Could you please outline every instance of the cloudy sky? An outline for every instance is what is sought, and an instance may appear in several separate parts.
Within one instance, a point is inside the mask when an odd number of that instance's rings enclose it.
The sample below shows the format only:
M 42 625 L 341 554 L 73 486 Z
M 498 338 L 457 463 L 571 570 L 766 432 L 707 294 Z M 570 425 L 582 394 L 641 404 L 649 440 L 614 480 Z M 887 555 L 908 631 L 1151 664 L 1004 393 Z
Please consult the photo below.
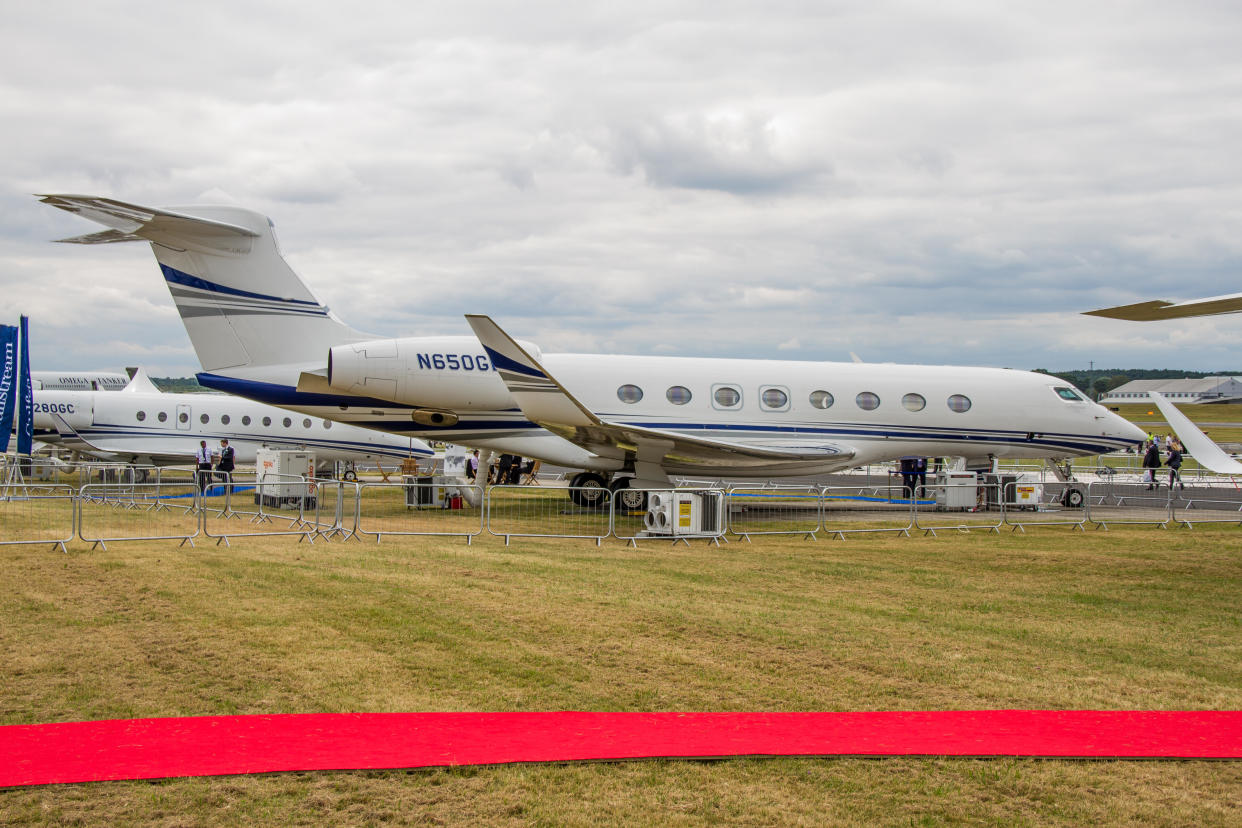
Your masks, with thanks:
M 321 298 L 353 326 L 387 337 L 469 332 L 461 314 L 481 311 L 546 350 L 827 359 L 997 365 L 1023 368 L 1154 367 L 1242 370 L 1242 316 L 1140 324 L 1081 317 L 1081 310 L 1154 298 L 1181 299 L 1242 291 L 1242 10 L 1233 2 L 899 2 L 359 3 L 50 3 L 5 3 L 0 66 L 0 318 L 31 315 L 36 369 L 146 367 L 157 375 L 194 373 L 198 364 L 146 245 L 85 246 L 48 243 L 99 228 L 37 202 L 31 193 L 81 193 L 158 206 L 233 202 L 271 215 L 287 258 Z

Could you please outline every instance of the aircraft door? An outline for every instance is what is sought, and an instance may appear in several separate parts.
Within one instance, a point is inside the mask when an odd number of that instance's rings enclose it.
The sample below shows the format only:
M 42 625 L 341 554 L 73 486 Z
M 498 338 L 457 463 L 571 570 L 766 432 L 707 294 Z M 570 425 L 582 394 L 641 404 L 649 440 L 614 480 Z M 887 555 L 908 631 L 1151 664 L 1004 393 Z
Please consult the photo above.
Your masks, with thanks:
M 192 413 L 190 404 L 178 404 L 176 407 L 176 428 L 179 430 L 190 430 Z

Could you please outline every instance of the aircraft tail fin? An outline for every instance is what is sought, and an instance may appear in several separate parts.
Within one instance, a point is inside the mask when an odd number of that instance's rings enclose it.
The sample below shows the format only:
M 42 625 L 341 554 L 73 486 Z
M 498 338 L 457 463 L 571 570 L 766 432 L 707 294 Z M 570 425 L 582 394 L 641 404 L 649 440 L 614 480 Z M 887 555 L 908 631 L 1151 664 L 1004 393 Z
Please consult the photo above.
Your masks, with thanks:
M 1232 458 L 1227 454 L 1187 417 L 1159 392 L 1151 392 L 1152 397 L 1163 415 L 1189 454 L 1202 466 L 1218 474 L 1233 475 L 1242 475 L 1242 464 Z
M 105 198 L 76 195 L 42 195 L 43 202 L 104 225 L 108 230 L 61 240 L 68 243 L 91 244 L 149 241 L 204 371 L 231 376 L 252 376 L 262 373 L 274 380 L 273 369 L 292 385 L 305 366 L 325 363 L 329 347 L 372 338 L 345 325 L 315 296 L 281 256 L 270 219 L 260 213 L 233 206 L 200 206 L 170 209 L 146 207 Z

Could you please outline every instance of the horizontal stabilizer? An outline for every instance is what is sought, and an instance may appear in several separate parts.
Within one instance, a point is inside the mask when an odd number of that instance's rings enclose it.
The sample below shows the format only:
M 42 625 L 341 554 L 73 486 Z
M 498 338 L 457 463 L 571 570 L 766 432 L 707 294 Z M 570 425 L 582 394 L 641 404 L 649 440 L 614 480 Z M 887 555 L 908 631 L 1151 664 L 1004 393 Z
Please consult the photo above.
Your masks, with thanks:
M 1218 474 L 1233 475 L 1242 475 L 1242 464 L 1232 458 L 1227 454 L 1188 418 L 1159 392 L 1150 392 L 1160 410 L 1189 454 L 1202 466 Z
M 78 244 L 86 245 L 141 241 L 148 241 L 140 236 L 118 230 L 112 229 L 88 234 L 55 240 L 57 243 Z
M 91 244 L 118 242 L 139 238 L 178 250 L 189 250 L 222 254 L 243 255 L 251 250 L 251 241 L 260 234 L 243 226 L 162 209 L 136 205 L 105 198 L 76 195 L 40 195 L 42 202 L 110 227 L 110 231 L 63 240 L 70 243 Z

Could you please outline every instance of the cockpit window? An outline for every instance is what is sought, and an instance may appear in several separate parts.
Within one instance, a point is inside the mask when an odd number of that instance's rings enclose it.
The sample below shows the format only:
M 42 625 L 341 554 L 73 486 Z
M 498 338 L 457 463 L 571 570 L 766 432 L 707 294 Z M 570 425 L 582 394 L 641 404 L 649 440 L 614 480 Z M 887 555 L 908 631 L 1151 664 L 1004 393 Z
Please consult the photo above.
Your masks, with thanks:
M 1055 392 L 1063 399 L 1070 401 L 1083 401 L 1082 397 L 1075 389 L 1068 387 L 1054 387 Z

